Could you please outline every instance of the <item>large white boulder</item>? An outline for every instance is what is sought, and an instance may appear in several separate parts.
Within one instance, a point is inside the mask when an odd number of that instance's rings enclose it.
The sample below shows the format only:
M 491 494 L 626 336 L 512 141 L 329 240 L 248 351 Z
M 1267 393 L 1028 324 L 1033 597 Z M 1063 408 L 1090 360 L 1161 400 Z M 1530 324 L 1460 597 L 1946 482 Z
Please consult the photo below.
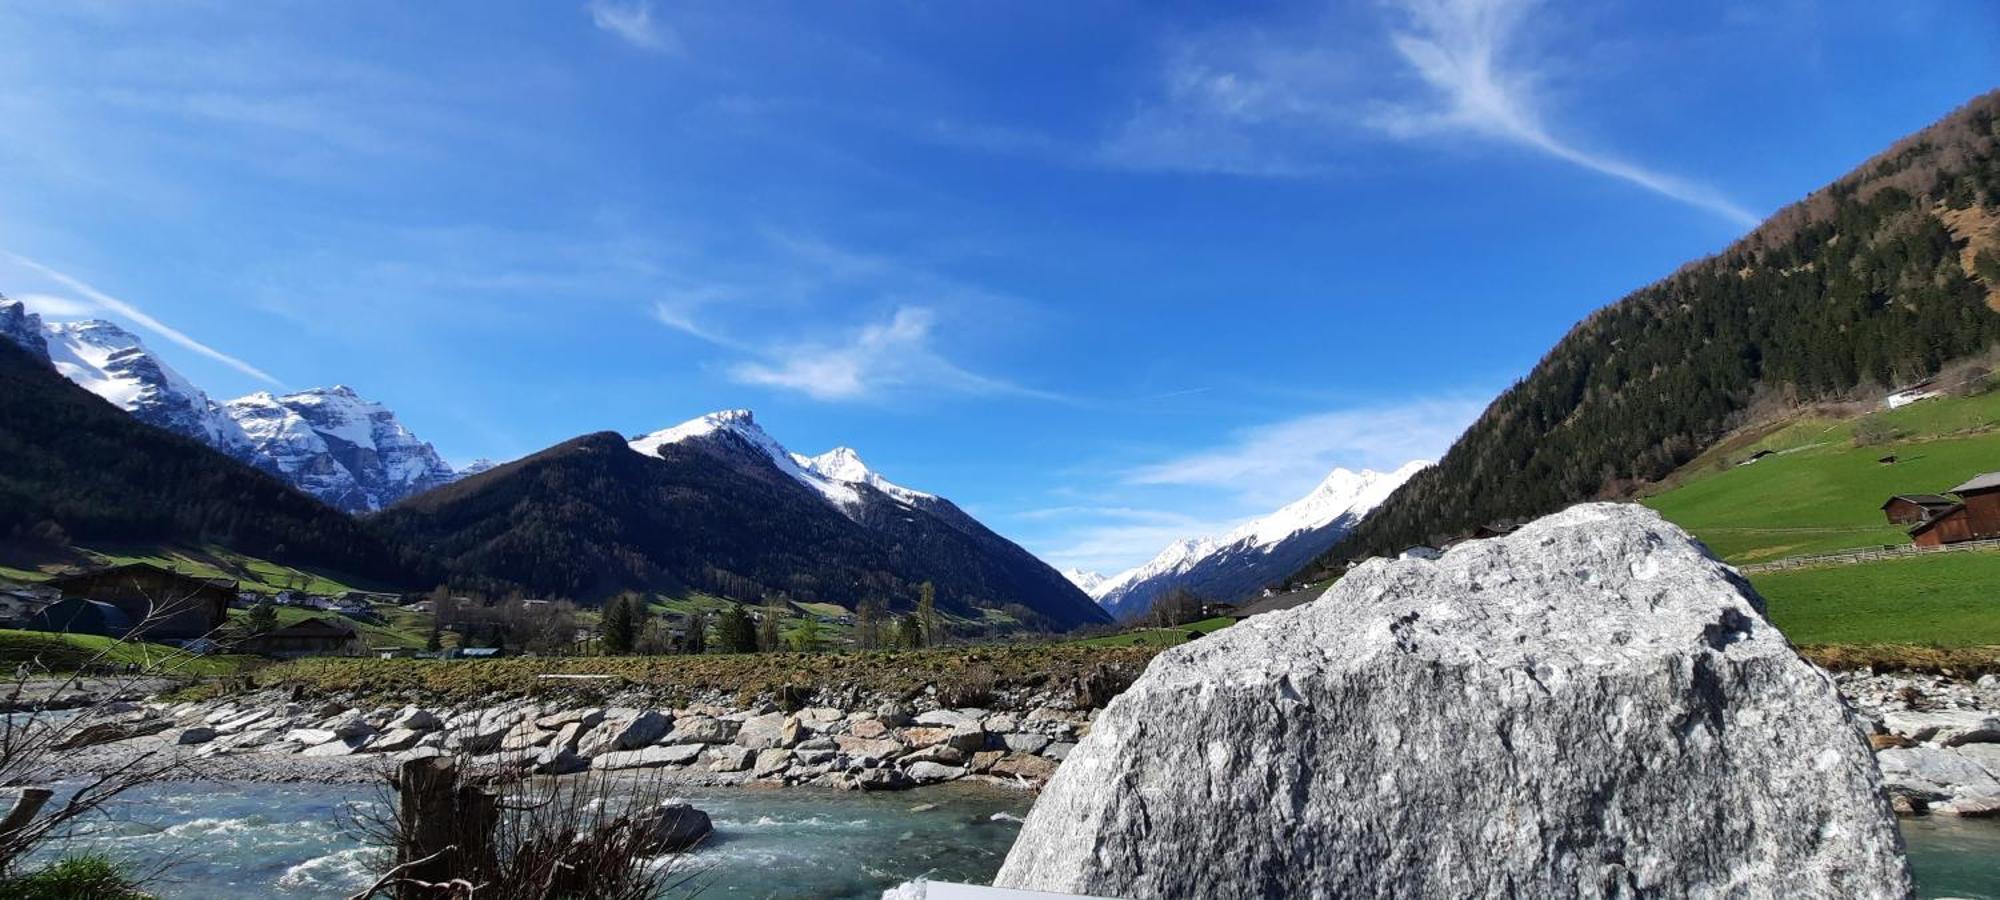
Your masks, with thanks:
M 997 879 L 998 886 L 1124 897 L 1261 897 L 1668 896 L 1906 897 L 1911 888 L 1898 834 L 1868 745 L 1826 675 L 1803 661 L 1769 623 L 1749 586 L 1686 534 L 1640 506 L 1590 503 L 1540 520 L 1505 538 L 1464 543 L 1438 560 L 1375 561 L 1357 568 L 1315 603 L 1261 616 L 1159 655 L 1135 685 L 1111 703 L 1041 795 Z

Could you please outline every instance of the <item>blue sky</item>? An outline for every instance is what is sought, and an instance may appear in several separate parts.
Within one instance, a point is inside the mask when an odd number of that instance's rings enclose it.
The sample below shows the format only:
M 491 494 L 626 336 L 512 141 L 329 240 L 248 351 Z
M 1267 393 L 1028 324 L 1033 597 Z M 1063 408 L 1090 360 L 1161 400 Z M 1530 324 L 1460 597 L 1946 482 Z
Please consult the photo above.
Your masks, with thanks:
M 717 408 L 752 407 L 772 434 L 802 452 L 848 443 L 891 479 L 947 495 L 1054 563 L 1112 569 L 1142 561 L 1173 536 L 1216 530 L 1304 493 L 1334 465 L 1385 467 L 1434 453 L 1582 315 L 1736 237 L 1754 221 L 2000 81 L 2000 11 L 1986 2 L 1566 3 L 1517 0 L 1390 0 L 1361 3 L 594 3 L 55 3 L 0 6 L 0 288 L 59 318 L 99 314 L 125 323 L 216 397 L 344 382 L 388 404 L 453 460 L 514 457 L 589 430 L 643 433 Z

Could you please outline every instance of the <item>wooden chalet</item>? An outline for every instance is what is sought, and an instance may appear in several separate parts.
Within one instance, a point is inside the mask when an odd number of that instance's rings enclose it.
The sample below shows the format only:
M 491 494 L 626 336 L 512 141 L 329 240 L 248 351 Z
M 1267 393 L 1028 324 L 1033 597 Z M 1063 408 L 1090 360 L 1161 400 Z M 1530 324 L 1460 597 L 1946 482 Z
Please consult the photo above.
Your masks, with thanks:
M 2000 471 L 1978 475 L 1948 492 L 1959 499 L 1949 507 L 1935 512 L 1909 528 L 1913 543 L 1919 546 L 1939 546 L 1976 540 L 2000 538 Z
M 1957 504 L 1954 499 L 1936 494 L 1899 494 L 1891 497 L 1882 505 L 1881 509 L 1889 523 L 1908 526 L 1917 524 L 1934 515 L 1944 512 Z
M 199 578 L 149 563 L 137 562 L 54 578 L 45 583 L 67 599 L 81 599 L 109 605 L 118 609 L 132 630 L 117 637 L 132 636 L 157 641 L 189 640 L 209 635 L 224 623 L 228 608 L 239 592 L 237 584 L 231 580 Z
M 236 648 L 241 652 L 276 658 L 291 658 L 309 656 L 357 655 L 362 648 L 358 630 L 351 624 L 337 617 L 316 617 L 292 623 L 239 641 Z

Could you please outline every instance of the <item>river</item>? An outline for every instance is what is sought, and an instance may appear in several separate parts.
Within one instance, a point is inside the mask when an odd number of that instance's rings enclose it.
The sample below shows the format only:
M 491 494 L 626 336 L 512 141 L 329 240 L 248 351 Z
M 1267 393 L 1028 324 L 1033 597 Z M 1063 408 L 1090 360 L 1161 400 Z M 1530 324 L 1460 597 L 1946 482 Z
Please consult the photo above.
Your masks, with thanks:
M 941 880 L 983 882 L 996 872 L 1033 798 L 1027 794 L 964 784 L 893 793 L 860 793 L 791 788 L 688 789 L 679 795 L 710 813 L 717 833 L 688 859 L 701 896 L 773 898 L 877 897 L 882 889 L 921 875 Z M 60 851 L 99 850 L 142 871 L 173 863 L 149 889 L 166 899 L 187 898 L 342 897 L 368 883 L 381 858 L 352 832 L 353 819 L 384 801 L 378 789 L 352 785 L 226 783 L 154 785 L 127 795 L 115 815 Z M 1921 896 L 2000 900 L 2000 824 L 1939 819 L 1909 820 L 1904 828 Z

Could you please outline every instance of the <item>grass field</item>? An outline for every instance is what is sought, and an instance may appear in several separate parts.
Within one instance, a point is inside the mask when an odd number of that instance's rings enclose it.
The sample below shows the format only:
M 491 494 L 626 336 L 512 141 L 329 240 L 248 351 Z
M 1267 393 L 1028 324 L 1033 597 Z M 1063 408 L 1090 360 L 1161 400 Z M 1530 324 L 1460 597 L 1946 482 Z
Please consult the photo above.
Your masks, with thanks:
M 245 589 L 268 594 L 291 588 L 321 595 L 335 595 L 351 591 L 390 591 L 394 587 L 328 572 L 311 572 L 218 548 L 101 546 L 69 550 L 60 558 L 38 558 L 32 561 L 10 560 L 11 565 L 0 567 L 0 578 L 20 582 L 40 581 L 64 570 L 146 561 L 196 577 L 221 578 L 237 581 Z
M 1698 460 L 1676 478 L 1679 486 L 1642 501 L 1693 533 L 1728 561 L 1746 563 L 1855 548 L 1909 543 L 1904 527 L 1885 523 L 1879 506 L 1893 493 L 1939 493 L 1977 474 L 2000 468 L 2000 392 L 1975 397 L 1933 400 L 1856 419 L 1803 418 L 1750 442 Z M 1882 443 L 1856 447 L 1853 436 L 1859 427 L 1890 436 Z M 1749 465 L 1734 465 L 1759 448 L 1775 453 Z M 1884 466 L 1876 459 L 1895 454 L 1898 463 Z
M 2000 645 L 2000 558 L 2000 552 L 1962 552 L 1822 568 L 1781 571 L 1752 575 L 1752 582 L 1767 601 L 1770 618 L 1795 643 L 1803 645 L 1842 644 L 1916 644 L 1943 647 L 1970 647 Z
M 486 661 L 315 659 L 284 662 L 261 668 L 254 674 L 259 686 L 297 687 L 316 693 L 355 694 L 384 702 L 489 700 L 507 697 L 562 695 L 612 696 L 637 687 L 686 700 L 716 690 L 744 700 L 785 694 L 799 699 L 845 696 L 853 692 L 912 698 L 932 689 L 946 705 L 973 706 L 991 700 L 991 692 L 1019 687 L 1041 690 L 1074 690 L 1079 704 L 1100 704 L 1135 678 L 1157 651 L 1150 647 L 1115 648 L 1046 644 L 1014 646 L 976 646 L 902 652 L 711 654 L 696 656 L 512 658 Z M 547 679 L 543 675 L 599 675 L 605 679 Z
M 232 655 L 189 656 L 169 647 L 139 642 L 119 642 L 107 637 L 0 629 L 0 664 L 9 670 L 22 663 L 36 663 L 53 671 L 68 672 L 88 664 L 119 666 L 130 664 L 172 675 L 224 675 L 238 673 L 263 662 L 258 658 Z
M 1207 634 L 1233 624 L 1235 620 L 1224 616 L 1199 621 L 1175 628 L 1153 628 L 1067 642 L 1075 645 L 1093 647 L 1151 647 L 1158 648 L 1174 646 L 1186 642 L 1191 634 Z

